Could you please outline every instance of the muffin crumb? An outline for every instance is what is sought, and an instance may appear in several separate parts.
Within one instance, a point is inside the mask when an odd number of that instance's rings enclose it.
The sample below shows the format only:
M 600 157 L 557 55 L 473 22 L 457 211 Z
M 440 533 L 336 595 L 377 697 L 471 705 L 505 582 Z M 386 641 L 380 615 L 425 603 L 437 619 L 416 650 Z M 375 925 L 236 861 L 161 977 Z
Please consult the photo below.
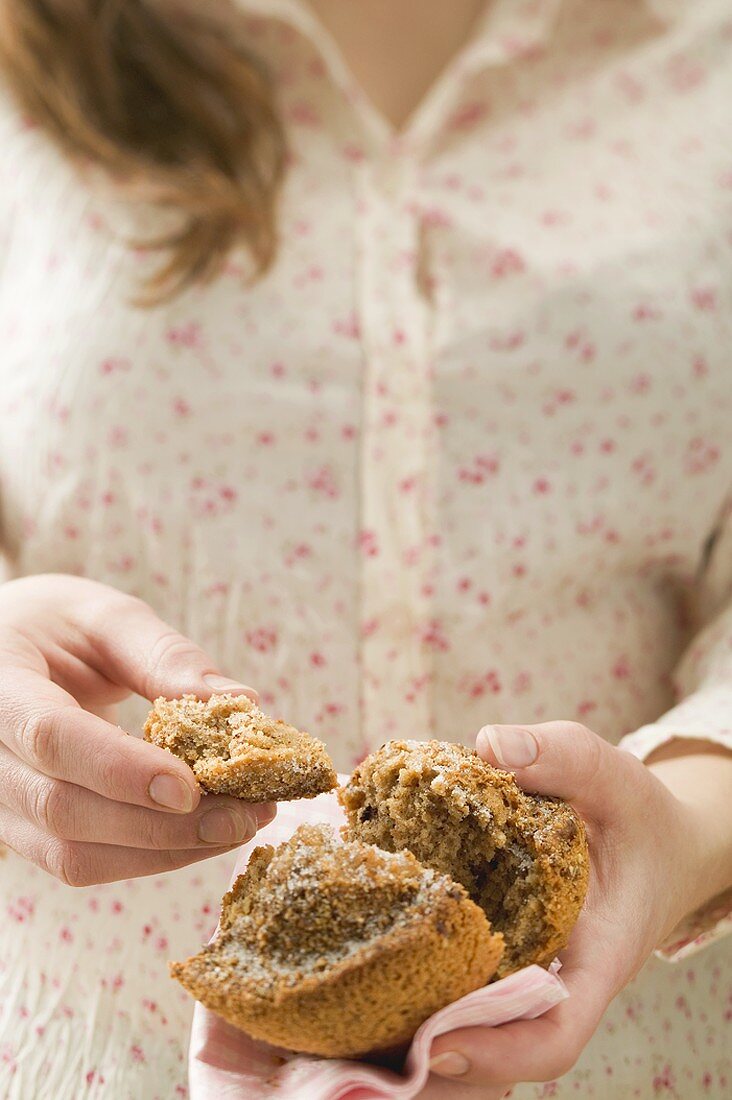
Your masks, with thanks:
M 282 801 L 313 797 L 337 786 L 337 775 L 323 743 L 279 719 L 268 717 L 249 696 L 220 694 L 203 701 L 190 694 L 174 700 L 157 698 L 144 726 L 144 738 L 184 760 L 191 767 L 202 790 L 208 793 L 227 794 L 249 802 Z

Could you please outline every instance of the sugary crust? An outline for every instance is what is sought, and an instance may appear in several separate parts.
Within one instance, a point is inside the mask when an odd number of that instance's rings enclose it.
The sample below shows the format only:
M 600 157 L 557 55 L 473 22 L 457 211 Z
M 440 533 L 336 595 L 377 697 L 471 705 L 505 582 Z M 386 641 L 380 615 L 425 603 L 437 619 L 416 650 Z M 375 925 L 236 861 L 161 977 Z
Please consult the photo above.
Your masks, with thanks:
M 258 980 L 237 950 L 241 934 L 240 913 L 248 910 L 248 894 L 267 890 L 267 869 L 272 859 L 293 841 L 276 849 L 257 849 L 246 875 L 241 877 L 224 899 L 220 937 L 185 962 L 171 964 L 171 974 L 199 1001 L 251 1036 L 277 1046 L 328 1057 L 354 1057 L 375 1050 L 394 1047 L 410 1039 L 420 1024 L 441 1007 L 484 985 L 496 969 L 503 949 L 502 937 L 493 934 L 482 910 L 469 900 L 464 890 L 445 877 L 436 879 L 410 858 L 410 868 L 416 867 L 429 883 L 427 899 L 389 930 L 366 940 L 328 967 L 273 984 Z M 366 854 L 374 864 L 389 858 L 372 848 Z M 345 897 L 350 884 L 344 879 L 341 887 Z
M 337 775 L 323 743 L 310 735 L 265 714 L 246 696 L 213 695 L 206 703 L 191 695 L 174 700 L 156 699 L 144 727 L 144 738 L 185 760 L 192 769 L 202 789 L 209 793 L 226 794 L 250 802 L 282 801 L 313 797 L 337 786 Z
M 357 766 L 348 784 L 338 792 L 348 820 L 343 835 L 392 850 L 408 846 L 422 862 L 442 872 L 447 870 L 466 887 L 473 900 L 484 905 L 490 920 L 506 937 L 506 951 L 496 976 L 502 976 L 531 963 L 547 966 L 566 943 L 583 904 L 588 882 L 589 856 L 584 825 L 574 810 L 564 801 L 526 794 L 510 774 L 493 768 L 465 746 L 439 742 L 393 741 L 383 746 Z M 504 912 L 505 922 L 497 918 L 496 906 L 504 899 L 519 899 L 521 911 L 513 925 Z M 508 852 L 511 859 L 509 880 L 502 897 L 489 897 L 491 874 L 497 882 L 508 870 Z M 444 834 L 450 829 L 453 847 L 448 850 Z M 481 881 L 481 864 L 489 871 Z M 517 934 L 520 916 L 521 939 Z

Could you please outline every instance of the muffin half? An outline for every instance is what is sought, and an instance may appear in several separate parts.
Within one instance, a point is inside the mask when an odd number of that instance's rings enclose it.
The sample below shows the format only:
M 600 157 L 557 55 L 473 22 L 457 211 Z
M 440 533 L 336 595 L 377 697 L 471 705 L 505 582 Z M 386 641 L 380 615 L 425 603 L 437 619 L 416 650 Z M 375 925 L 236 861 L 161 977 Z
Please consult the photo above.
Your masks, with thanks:
M 448 875 L 423 867 L 409 851 L 390 853 L 356 842 L 339 842 L 330 826 L 301 826 L 285 844 L 256 848 L 246 871 L 224 897 L 219 937 L 186 962 L 171 964 L 171 972 L 196 999 L 254 1038 L 293 1050 L 328 1056 L 352 1057 L 407 1042 L 425 1019 L 447 1004 L 484 985 L 495 972 L 503 951 L 503 938 L 493 933 L 484 913 Z
M 495 931 L 504 934 L 505 951 L 497 972 L 498 978 L 535 962 L 546 967 L 565 944 L 581 909 L 587 888 L 589 860 L 584 824 L 565 801 L 524 793 L 510 774 L 495 769 L 466 747 L 443 742 L 389 741 L 359 765 L 338 795 L 349 821 L 343 832 L 347 839 L 370 843 L 392 853 L 408 849 L 424 864 L 461 882 L 474 902 L 482 908 Z
M 220 695 L 203 702 L 190 694 L 174 700 L 157 698 L 144 726 L 144 738 L 178 756 L 191 767 L 202 789 L 208 793 L 227 794 L 249 802 L 281 801 L 313 797 L 337 786 L 337 775 L 323 743 L 280 720 L 269 717 L 246 695 Z

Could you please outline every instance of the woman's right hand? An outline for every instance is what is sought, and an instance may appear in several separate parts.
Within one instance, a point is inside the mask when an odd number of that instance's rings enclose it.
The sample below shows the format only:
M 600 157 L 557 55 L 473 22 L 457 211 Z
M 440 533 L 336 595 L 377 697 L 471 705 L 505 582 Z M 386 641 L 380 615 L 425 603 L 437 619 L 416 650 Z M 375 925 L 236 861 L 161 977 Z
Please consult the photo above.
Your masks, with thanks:
M 116 704 L 133 692 L 151 700 L 191 693 L 206 699 L 216 690 L 257 696 L 252 689 L 223 678 L 202 650 L 161 621 L 144 602 L 93 581 L 66 575 L 31 576 L 0 585 L 0 841 L 68 885 L 81 886 L 153 874 L 178 868 L 241 845 L 275 815 L 272 805 L 250 805 L 225 796 L 201 795 L 191 768 L 170 753 L 126 733 L 110 722 Z

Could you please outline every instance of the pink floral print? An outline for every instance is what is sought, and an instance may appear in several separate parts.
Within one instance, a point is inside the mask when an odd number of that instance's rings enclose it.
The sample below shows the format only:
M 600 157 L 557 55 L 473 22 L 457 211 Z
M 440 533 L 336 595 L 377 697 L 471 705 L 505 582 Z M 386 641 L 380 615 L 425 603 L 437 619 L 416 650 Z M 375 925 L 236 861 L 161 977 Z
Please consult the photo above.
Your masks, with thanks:
M 732 17 L 727 0 L 493 0 L 474 39 L 439 80 L 402 133 L 395 134 L 367 101 L 326 33 L 299 0 L 239 0 L 243 36 L 272 66 L 288 128 L 291 166 L 281 209 L 282 250 L 273 271 L 255 287 L 246 286 L 247 256 L 237 251 L 220 279 L 151 312 L 134 309 L 131 296 L 151 260 L 125 243 L 159 227 L 160 213 L 129 207 L 77 175 L 37 131 L 0 99 L 0 541 L 9 575 L 54 571 L 84 574 L 140 595 L 235 675 L 258 687 L 265 705 L 326 739 L 342 771 L 390 735 L 470 740 L 482 723 L 576 718 L 642 756 L 674 734 L 732 740 L 732 523 L 725 505 L 732 481 L 732 141 Z M 0 1095 L 13 1099 L 185 1096 L 190 1004 L 167 978 L 165 960 L 192 952 L 210 933 L 233 856 L 169 875 L 73 892 L 7 853 L 0 863 Z M 655 957 L 613 1005 L 577 1067 L 558 1083 L 518 1086 L 513 1097 L 729 1097 L 732 1086 L 728 1038 L 732 989 L 728 939 L 672 966 Z M 135 732 L 145 705 L 137 700 L 122 715 Z

